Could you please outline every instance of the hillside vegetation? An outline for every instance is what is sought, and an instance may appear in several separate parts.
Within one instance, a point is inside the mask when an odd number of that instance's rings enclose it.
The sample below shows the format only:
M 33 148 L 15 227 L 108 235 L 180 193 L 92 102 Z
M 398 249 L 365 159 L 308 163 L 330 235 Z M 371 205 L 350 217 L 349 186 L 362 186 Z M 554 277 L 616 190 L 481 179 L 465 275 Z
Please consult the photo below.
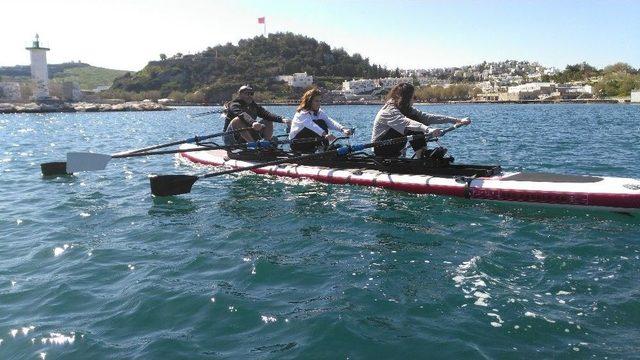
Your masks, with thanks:
M 118 78 L 128 73 L 128 71 L 103 68 L 99 67 L 88 66 L 86 67 L 79 67 L 67 69 L 57 74 L 54 79 L 61 81 L 72 81 L 78 83 L 81 89 L 86 90 L 94 89 L 100 85 L 112 85 L 114 79 Z
M 82 90 L 91 90 L 100 85 L 112 85 L 114 79 L 122 76 L 129 71 L 110 69 L 92 66 L 86 63 L 72 62 L 73 63 L 52 64 L 48 64 L 49 77 L 53 83 L 61 83 L 67 81 L 77 82 Z M 19 65 L 10 67 L 0 67 L 0 76 L 3 81 L 7 81 L 28 82 L 31 75 L 30 65 Z
M 631 90 L 640 89 L 640 69 L 635 69 L 627 63 L 620 62 L 615 64 L 607 66 L 602 69 L 598 69 L 586 63 L 572 65 L 568 65 L 563 71 L 556 75 L 544 80 L 553 80 L 559 83 L 576 82 L 588 82 L 592 84 L 594 88 L 594 94 L 599 97 L 625 97 L 630 95 Z
M 314 77 L 316 84 L 330 88 L 337 88 L 342 80 L 357 77 L 375 78 L 388 76 L 390 72 L 386 69 L 379 66 L 370 64 L 368 59 L 358 54 L 350 55 L 342 49 L 333 49 L 327 44 L 305 36 L 288 33 L 278 33 L 238 41 L 238 46 L 230 43 L 209 48 L 202 52 L 192 55 L 177 54 L 168 58 L 161 53 L 161 60 L 149 62 L 147 66 L 139 72 L 125 75 L 115 80 L 110 96 L 128 98 L 133 93 L 142 94 L 149 98 L 170 97 L 179 100 L 217 102 L 228 100 L 232 93 L 243 84 L 249 83 L 257 87 L 259 98 L 266 99 L 294 97 L 299 95 L 285 84 L 273 79 L 276 75 L 291 74 L 297 72 L 306 72 Z

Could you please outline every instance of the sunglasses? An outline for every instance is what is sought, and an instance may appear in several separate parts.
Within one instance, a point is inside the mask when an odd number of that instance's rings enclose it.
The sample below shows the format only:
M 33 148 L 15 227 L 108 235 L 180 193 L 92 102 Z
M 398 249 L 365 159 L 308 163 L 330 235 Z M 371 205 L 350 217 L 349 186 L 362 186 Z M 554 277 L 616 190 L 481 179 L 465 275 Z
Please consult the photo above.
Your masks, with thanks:
M 245 91 L 244 94 L 251 96 L 255 95 L 254 94 L 254 92 L 252 91 Z

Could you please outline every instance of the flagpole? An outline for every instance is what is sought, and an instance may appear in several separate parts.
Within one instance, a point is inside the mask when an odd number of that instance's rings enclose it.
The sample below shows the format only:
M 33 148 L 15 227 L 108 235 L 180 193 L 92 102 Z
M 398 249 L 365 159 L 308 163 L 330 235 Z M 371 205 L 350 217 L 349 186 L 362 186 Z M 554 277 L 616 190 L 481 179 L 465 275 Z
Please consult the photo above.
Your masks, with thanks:
M 263 24 L 263 34 L 266 39 L 266 18 Z

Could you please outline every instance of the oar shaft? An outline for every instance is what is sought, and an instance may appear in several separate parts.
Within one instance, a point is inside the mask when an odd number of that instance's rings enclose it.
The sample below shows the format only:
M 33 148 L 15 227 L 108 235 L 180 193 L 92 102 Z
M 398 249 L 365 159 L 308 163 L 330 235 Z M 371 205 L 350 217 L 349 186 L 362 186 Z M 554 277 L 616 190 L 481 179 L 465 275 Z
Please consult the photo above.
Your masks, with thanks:
M 194 117 L 199 117 L 214 114 L 219 114 L 223 112 L 224 110 L 222 109 L 218 109 L 220 110 L 214 110 L 206 112 L 194 114 L 190 114 L 189 116 L 193 118 Z
M 160 155 L 182 153 L 203 151 L 216 150 L 232 150 L 244 148 L 260 149 L 269 148 L 280 144 L 301 143 L 317 142 L 319 140 L 315 139 L 284 140 L 282 141 L 272 141 L 262 140 L 254 142 L 234 144 L 235 145 L 217 146 L 210 146 L 197 148 L 154 151 L 141 152 L 137 153 L 125 153 L 115 154 L 110 157 L 114 158 L 124 158 L 139 157 L 153 155 Z
M 116 153 L 111 156 L 115 158 L 121 157 L 125 157 L 120 155 L 126 155 L 136 153 L 140 153 L 161 148 L 184 144 L 187 143 L 193 143 L 212 138 L 222 136 L 229 134 L 231 134 L 252 129 L 248 127 L 229 131 L 216 133 L 203 136 L 193 136 L 195 137 L 168 143 L 156 145 L 144 148 L 143 148 Z
M 127 158 L 148 156 L 155 155 L 160 155 L 182 153 L 193 152 L 213 150 L 226 149 L 227 147 L 220 146 L 218 147 L 213 146 L 211 147 L 204 147 L 188 149 L 180 149 L 168 150 L 152 151 L 136 153 L 124 154 L 117 154 L 112 156 L 112 158 Z
M 318 158 L 330 155 L 327 153 L 315 153 L 301 156 L 293 158 L 289 158 L 262 163 L 246 167 L 226 170 L 207 174 L 199 176 L 199 178 L 207 178 L 222 175 L 229 174 L 237 172 L 250 170 L 287 163 L 303 161 L 304 160 Z M 330 152 L 334 153 L 335 151 Z

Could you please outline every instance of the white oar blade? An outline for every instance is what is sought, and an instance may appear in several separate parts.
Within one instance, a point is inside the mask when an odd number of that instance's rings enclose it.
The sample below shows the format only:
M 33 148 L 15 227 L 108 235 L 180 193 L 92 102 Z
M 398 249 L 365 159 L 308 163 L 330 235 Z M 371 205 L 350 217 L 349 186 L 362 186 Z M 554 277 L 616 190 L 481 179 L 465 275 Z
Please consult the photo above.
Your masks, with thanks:
M 66 166 L 67 172 L 72 173 L 84 171 L 91 171 L 104 170 L 106 166 L 111 159 L 111 155 L 83 152 L 71 152 L 67 154 L 67 164 Z

